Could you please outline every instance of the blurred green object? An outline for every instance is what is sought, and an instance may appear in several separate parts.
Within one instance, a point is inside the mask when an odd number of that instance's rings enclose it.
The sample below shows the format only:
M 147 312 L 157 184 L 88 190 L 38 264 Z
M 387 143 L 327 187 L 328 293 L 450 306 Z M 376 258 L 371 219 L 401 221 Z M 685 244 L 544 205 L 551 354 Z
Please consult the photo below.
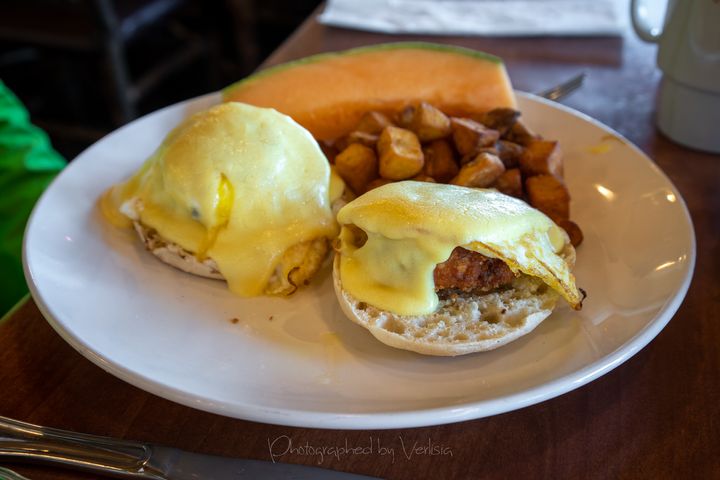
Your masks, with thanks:
M 14 94 L 0 80 L 0 316 L 16 304 L 27 292 L 22 266 L 21 255 L 24 228 L 34 204 L 50 182 L 66 164 L 65 160 L 53 149 L 47 136 L 44 132 L 30 123 L 28 112 Z

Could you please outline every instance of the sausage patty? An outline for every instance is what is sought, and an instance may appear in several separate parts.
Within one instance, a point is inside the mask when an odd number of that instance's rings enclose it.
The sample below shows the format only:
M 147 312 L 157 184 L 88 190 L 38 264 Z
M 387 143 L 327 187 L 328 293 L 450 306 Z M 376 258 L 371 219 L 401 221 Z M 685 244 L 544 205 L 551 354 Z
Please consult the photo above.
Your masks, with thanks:
M 515 277 L 509 267 L 501 260 L 488 257 L 476 252 L 465 249 L 461 247 L 456 247 L 451 254 L 447 261 L 437 265 L 434 271 L 435 290 L 458 290 L 470 293 L 486 293 L 511 283 Z

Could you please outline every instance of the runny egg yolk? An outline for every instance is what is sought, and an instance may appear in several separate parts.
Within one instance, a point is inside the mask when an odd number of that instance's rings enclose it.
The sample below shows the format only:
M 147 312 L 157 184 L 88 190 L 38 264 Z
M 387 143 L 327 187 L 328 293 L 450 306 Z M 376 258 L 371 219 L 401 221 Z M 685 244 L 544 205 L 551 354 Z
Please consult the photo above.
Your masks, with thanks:
M 215 244 L 219 232 L 226 227 L 230 219 L 230 215 L 232 208 L 234 195 L 232 185 L 224 174 L 221 174 L 220 182 L 218 188 L 216 214 L 216 220 L 213 226 L 209 227 L 204 242 L 200 245 L 196 254 L 197 258 L 201 260 L 206 259 L 208 250 Z

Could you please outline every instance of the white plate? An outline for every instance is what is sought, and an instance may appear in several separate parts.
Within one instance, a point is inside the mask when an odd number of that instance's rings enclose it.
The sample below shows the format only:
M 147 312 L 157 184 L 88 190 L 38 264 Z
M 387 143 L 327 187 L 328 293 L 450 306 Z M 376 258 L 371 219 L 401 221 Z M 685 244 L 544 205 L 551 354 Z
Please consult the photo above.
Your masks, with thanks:
M 131 123 L 96 143 L 71 163 L 44 194 L 34 210 L 25 236 L 25 267 L 32 294 L 47 320 L 74 348 L 107 371 L 143 389 L 188 406 L 233 417 L 292 426 L 339 428 L 393 428 L 440 424 L 488 416 L 534 404 L 572 390 L 604 374 L 628 359 L 658 334 L 678 308 L 689 286 L 695 260 L 694 232 L 685 204 L 674 186 L 647 157 L 612 130 L 571 109 L 521 93 L 518 101 L 526 123 L 549 139 L 559 139 L 565 154 L 567 180 L 573 197 L 572 216 L 585 232 L 585 242 L 579 247 L 576 278 L 589 295 L 580 313 L 563 306 L 529 335 L 496 351 L 453 358 L 426 357 L 384 346 L 363 329 L 344 318 L 335 300 L 327 267 L 314 285 L 287 299 L 269 298 L 241 299 L 229 294 L 224 283 L 193 277 L 162 264 L 144 250 L 131 231 L 113 228 L 103 221 L 94 202 L 105 189 L 129 176 L 157 146 L 166 132 L 188 114 L 218 101 L 213 95 L 169 107 Z

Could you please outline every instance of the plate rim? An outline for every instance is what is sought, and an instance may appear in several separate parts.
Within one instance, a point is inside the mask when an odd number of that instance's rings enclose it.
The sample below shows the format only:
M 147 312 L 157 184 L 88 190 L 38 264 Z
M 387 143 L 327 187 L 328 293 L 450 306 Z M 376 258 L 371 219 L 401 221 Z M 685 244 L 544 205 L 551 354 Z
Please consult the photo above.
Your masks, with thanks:
M 398 411 L 347 413 L 268 407 L 256 404 L 219 402 L 197 393 L 189 393 L 108 360 L 71 332 L 53 312 L 45 300 L 36 283 L 28 261 L 28 234 L 33 227 L 35 218 L 52 186 L 48 187 L 36 203 L 27 222 L 23 238 L 22 259 L 24 274 L 32 297 L 46 321 L 69 345 L 101 369 L 142 390 L 188 407 L 237 419 L 293 427 L 357 430 L 407 428 L 439 425 L 483 418 L 527 407 L 559 396 L 583 386 L 615 369 L 648 345 L 670 321 L 684 300 L 694 275 L 697 253 L 696 237 L 691 216 L 684 199 L 671 180 L 647 154 L 617 131 L 584 113 L 569 107 L 533 94 L 515 90 L 516 96 L 563 111 L 615 136 L 644 160 L 652 170 L 668 184 L 675 195 L 685 217 L 690 248 L 686 273 L 677 291 L 667 299 L 656 316 L 632 337 L 614 351 L 577 370 L 536 386 L 518 392 L 489 399 L 455 405 Z M 175 107 L 219 98 L 219 91 L 172 104 L 141 117 L 115 130 L 93 144 L 78 155 L 83 155 L 98 143 L 131 127 L 136 123 Z M 54 184 L 70 169 L 66 168 L 53 180 Z

